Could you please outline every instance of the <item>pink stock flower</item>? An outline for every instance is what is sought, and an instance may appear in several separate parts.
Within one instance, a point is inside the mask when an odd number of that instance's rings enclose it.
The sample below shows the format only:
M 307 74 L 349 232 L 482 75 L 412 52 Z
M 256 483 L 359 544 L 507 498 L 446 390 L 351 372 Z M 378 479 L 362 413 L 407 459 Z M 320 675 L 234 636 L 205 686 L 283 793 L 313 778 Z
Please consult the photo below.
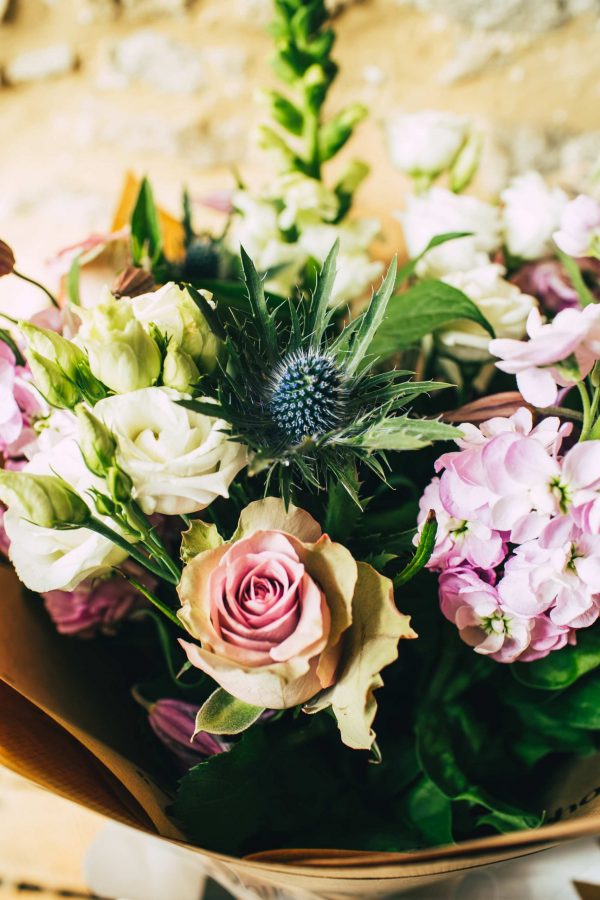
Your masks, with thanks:
M 531 413 L 523 408 L 508 419 L 491 419 L 479 428 L 464 425 L 459 451 L 444 454 L 435 465 L 440 476 L 433 479 L 421 498 L 420 522 L 429 508 L 437 511 L 438 533 L 428 568 L 440 570 L 439 586 L 441 610 L 459 629 L 463 641 L 500 662 L 532 661 L 575 641 L 576 630 L 594 625 L 600 614 L 600 440 L 578 443 L 559 457 L 561 441 L 571 431 L 555 418 L 545 419 L 533 429 Z
M 561 263 L 553 258 L 524 264 L 510 280 L 525 294 L 533 295 L 538 300 L 543 311 L 555 314 L 564 309 L 580 307 L 579 297 Z
M 490 342 L 489 351 L 502 360 L 495 365 L 502 371 L 516 375 L 518 387 L 525 400 L 540 408 L 555 404 L 557 397 L 557 386 L 572 386 L 588 375 L 600 353 L 600 305 L 592 304 L 583 309 L 566 309 L 558 313 L 551 323 L 544 324 L 538 309 L 531 310 L 527 322 L 528 341 L 519 341 L 511 339 L 497 339 Z
M 199 706 L 182 700 L 166 698 L 157 701 L 150 706 L 148 721 L 154 733 L 165 746 L 174 754 L 181 764 L 184 771 L 212 756 L 229 750 L 232 744 L 221 737 L 203 732 L 195 732 L 195 721 Z
M 114 633 L 115 625 L 136 610 L 141 605 L 141 596 L 124 577 L 113 577 L 103 580 L 83 581 L 74 591 L 53 590 L 42 595 L 47 610 L 59 633 L 84 638 L 92 637 L 99 633 L 108 634 Z
M 553 235 L 555 241 L 560 250 L 570 256 L 581 257 L 596 255 L 600 238 L 600 203 L 591 197 L 584 195 L 580 195 L 565 206 L 561 215 L 560 228 Z
M 18 458 L 23 456 L 26 448 L 35 440 L 36 436 L 31 426 L 35 418 L 47 414 L 46 404 L 31 382 L 27 367 L 18 365 L 13 350 L 0 340 L 0 452 L 7 458 Z
M 489 656 L 496 661 L 507 663 L 515 661 L 528 648 L 530 641 L 530 632 L 528 620 L 508 613 L 501 605 L 496 587 L 483 580 L 471 569 L 448 569 L 441 574 L 439 582 L 440 603 L 443 614 L 458 627 L 462 640 L 470 646 L 478 653 Z

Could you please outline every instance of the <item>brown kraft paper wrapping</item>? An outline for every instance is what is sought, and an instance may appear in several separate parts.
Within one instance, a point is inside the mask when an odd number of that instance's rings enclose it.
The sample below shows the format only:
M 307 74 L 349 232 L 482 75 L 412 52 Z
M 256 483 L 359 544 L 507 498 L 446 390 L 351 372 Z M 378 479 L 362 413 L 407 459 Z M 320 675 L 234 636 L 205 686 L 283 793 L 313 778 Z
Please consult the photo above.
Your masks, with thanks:
M 278 898 L 279 889 L 295 890 L 297 898 L 385 897 L 476 867 L 525 855 L 566 840 L 600 833 L 600 755 L 575 762 L 551 788 L 548 797 L 549 823 L 538 830 L 505 834 L 411 853 L 384 853 L 330 850 L 293 849 L 262 852 L 242 861 L 190 847 L 164 812 L 169 799 L 138 763 L 130 726 L 130 703 L 125 692 L 117 692 L 104 683 L 102 669 L 80 643 L 59 638 L 36 597 L 23 597 L 19 582 L 9 567 L 0 567 L 0 763 L 48 789 L 118 821 L 185 846 L 202 856 L 208 867 L 232 886 L 241 885 L 266 898 Z

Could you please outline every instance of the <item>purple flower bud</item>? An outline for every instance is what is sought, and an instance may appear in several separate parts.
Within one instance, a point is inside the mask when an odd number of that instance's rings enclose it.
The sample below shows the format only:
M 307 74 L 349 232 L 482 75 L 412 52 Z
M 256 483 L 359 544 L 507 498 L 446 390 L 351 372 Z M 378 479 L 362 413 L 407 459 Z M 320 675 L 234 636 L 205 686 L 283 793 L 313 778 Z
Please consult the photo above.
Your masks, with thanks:
M 232 744 L 218 736 L 199 731 L 194 737 L 195 721 L 199 706 L 180 700 L 167 698 L 159 700 L 152 705 L 149 714 L 149 724 L 156 735 L 167 748 L 173 752 L 186 769 L 209 757 L 229 750 Z
M 59 633 L 88 639 L 99 633 L 113 634 L 116 623 L 128 616 L 139 607 L 141 600 L 140 595 L 127 580 L 121 577 L 116 577 L 100 581 L 96 580 L 83 582 L 73 591 L 53 590 L 42 595 L 47 609 Z
M 557 260 L 548 259 L 524 265 L 511 279 L 523 292 L 537 297 L 544 312 L 555 314 L 566 308 L 578 308 L 580 304 L 577 293 L 572 284 L 561 263 Z M 592 266 L 580 265 L 580 268 L 593 270 Z M 586 263 L 595 261 L 584 260 Z

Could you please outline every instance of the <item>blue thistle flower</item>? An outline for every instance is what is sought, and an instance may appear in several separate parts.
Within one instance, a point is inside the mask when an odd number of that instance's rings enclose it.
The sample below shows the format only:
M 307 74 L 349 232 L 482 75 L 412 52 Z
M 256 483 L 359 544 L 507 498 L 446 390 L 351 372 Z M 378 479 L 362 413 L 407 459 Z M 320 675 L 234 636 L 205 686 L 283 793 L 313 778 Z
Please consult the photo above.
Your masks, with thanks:
M 286 356 L 279 364 L 272 378 L 268 406 L 273 422 L 289 443 L 298 444 L 308 437 L 319 437 L 338 427 L 343 423 L 347 397 L 347 391 L 343 375 L 335 362 L 329 356 L 309 351 L 299 350 Z

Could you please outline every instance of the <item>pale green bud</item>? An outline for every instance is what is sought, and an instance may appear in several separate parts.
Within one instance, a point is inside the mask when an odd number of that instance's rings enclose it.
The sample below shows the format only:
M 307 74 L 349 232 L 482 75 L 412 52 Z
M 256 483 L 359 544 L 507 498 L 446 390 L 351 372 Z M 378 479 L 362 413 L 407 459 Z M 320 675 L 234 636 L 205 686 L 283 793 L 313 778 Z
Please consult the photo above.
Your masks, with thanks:
M 58 365 L 69 378 L 76 380 L 78 371 L 87 367 L 87 359 L 82 350 L 74 344 L 55 332 L 47 329 L 40 328 L 25 321 L 20 323 L 20 329 L 27 340 L 29 347 L 39 355 Z
M 450 174 L 450 187 L 453 192 L 458 193 L 465 189 L 470 183 L 476 174 L 479 164 L 483 140 L 481 132 L 477 131 L 472 131 L 453 164 Z
M 39 526 L 47 528 L 58 528 L 71 525 L 76 526 L 83 526 L 90 520 L 91 514 L 87 505 L 70 487 L 66 482 L 56 476 L 44 475 L 36 475 L 26 472 L 0 471 L 0 500 L 10 508 L 16 508 L 21 517 Z
M 161 366 L 161 355 L 156 343 L 134 316 L 131 302 L 124 300 L 116 301 L 109 295 L 104 303 L 85 313 L 83 324 L 78 336 L 88 352 L 91 371 L 103 384 L 117 393 L 127 393 L 153 385 L 159 377 Z
M 351 160 L 344 169 L 340 178 L 335 187 L 336 194 L 347 195 L 352 196 L 357 189 L 367 176 L 370 170 L 367 164 L 359 160 Z
M 303 78 L 306 102 L 310 109 L 314 111 L 319 109 L 325 99 L 330 81 L 323 67 L 319 64 L 315 63 L 309 67 L 305 73 Z
M 361 104 L 351 104 L 343 110 L 329 122 L 322 126 L 319 137 L 320 160 L 325 161 L 330 159 L 344 146 L 351 136 L 355 127 L 367 114 L 367 108 Z
M 183 393 L 188 393 L 197 383 L 200 377 L 199 370 L 191 356 L 186 352 L 171 344 L 163 362 L 163 367 L 162 380 L 164 385 L 174 389 Z
M 79 421 L 79 445 L 85 462 L 90 471 L 100 477 L 104 477 L 109 468 L 113 465 L 116 451 L 116 441 L 107 427 L 101 422 L 84 406 L 80 405 L 76 410 Z
M 132 481 L 128 474 L 114 464 L 107 472 L 106 481 L 111 497 L 119 503 L 124 503 L 130 499 L 133 487 Z
M 30 348 L 26 354 L 29 365 L 37 388 L 51 406 L 59 408 L 72 408 L 81 401 L 81 393 L 77 387 L 64 373 L 60 366 Z

